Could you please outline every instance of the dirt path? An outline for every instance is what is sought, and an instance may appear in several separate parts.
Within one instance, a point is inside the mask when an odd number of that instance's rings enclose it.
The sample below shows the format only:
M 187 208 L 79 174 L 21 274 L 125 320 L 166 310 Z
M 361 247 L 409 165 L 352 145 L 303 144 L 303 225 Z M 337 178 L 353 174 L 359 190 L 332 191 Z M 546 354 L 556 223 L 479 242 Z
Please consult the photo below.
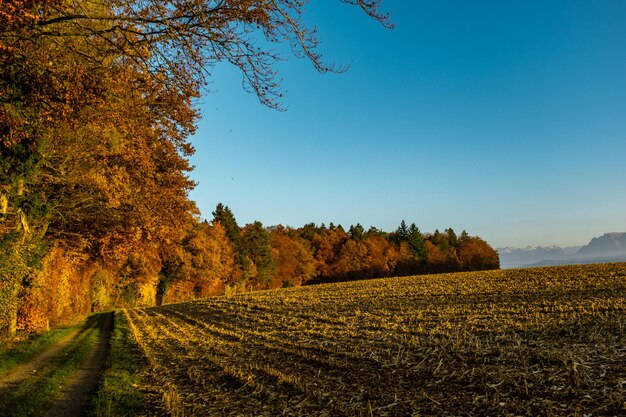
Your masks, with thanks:
M 104 368 L 109 347 L 110 339 L 113 327 L 113 313 L 107 313 L 107 317 L 104 321 L 101 335 L 94 349 L 88 356 L 74 375 L 70 383 L 62 393 L 60 397 L 48 410 L 44 415 L 46 417 L 61 417 L 74 416 L 76 417 L 85 416 L 91 405 L 91 399 L 98 389 L 99 378 Z
M 19 365 L 7 374 L 0 376 L 0 398 L 9 397 L 11 392 L 39 372 L 45 372 L 44 368 L 50 368 L 51 363 L 58 362 L 61 357 L 66 354 L 67 348 L 79 337 L 85 332 L 99 325 L 99 321 L 102 320 L 102 331 L 94 348 L 80 366 L 78 370 L 71 378 L 66 388 L 61 392 L 60 396 L 48 409 L 44 415 L 48 417 L 66 416 L 79 417 L 85 415 L 90 405 L 91 396 L 97 391 L 100 374 L 104 368 L 113 326 L 113 313 L 107 313 L 104 319 L 93 316 L 87 319 L 83 327 L 73 332 L 59 341 L 29 362 Z
M 92 323 L 86 323 L 82 329 L 77 329 L 53 345 L 31 360 L 17 366 L 4 375 L 0 375 L 0 399 L 6 393 L 11 391 L 14 387 L 19 385 L 26 379 L 32 375 L 36 374 L 38 370 L 42 368 L 55 358 L 62 354 L 65 349 L 78 335 L 86 330 Z

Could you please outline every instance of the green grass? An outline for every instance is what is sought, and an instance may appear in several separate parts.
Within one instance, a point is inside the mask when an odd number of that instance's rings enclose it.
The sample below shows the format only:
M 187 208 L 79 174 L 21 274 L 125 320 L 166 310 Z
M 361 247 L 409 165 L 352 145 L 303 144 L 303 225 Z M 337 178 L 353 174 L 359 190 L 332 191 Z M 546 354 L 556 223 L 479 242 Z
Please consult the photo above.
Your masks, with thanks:
M 122 311 L 117 311 L 114 317 L 114 327 L 106 370 L 103 375 L 98 393 L 94 398 L 91 415 L 97 417 L 106 417 L 123 416 L 130 417 L 140 415 L 143 408 L 143 397 L 138 388 L 140 381 L 138 374 L 140 364 L 138 348 L 130 332 L 126 318 Z
M 61 391 L 68 382 L 72 375 L 95 346 L 100 335 L 103 322 L 106 318 L 106 314 L 99 314 L 90 317 L 87 322 L 91 325 L 70 343 L 65 352 L 52 360 L 21 384 L 8 396 L 0 400 L 0 415 L 10 415 L 14 417 L 24 417 L 42 414 L 45 409 Z
M 58 328 L 39 334 L 33 334 L 26 339 L 9 345 L 0 346 L 0 375 L 6 373 L 18 365 L 26 362 L 32 359 L 52 345 L 64 338 L 80 327 L 80 324 L 68 327 Z

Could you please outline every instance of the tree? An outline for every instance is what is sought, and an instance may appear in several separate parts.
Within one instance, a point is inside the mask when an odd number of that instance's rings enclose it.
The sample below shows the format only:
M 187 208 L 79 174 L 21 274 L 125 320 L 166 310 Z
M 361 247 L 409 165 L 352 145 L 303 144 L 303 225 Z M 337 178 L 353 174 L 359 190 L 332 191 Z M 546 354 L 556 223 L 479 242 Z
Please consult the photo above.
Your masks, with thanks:
M 419 274 L 425 272 L 424 264 L 415 254 L 407 241 L 403 241 L 396 245 L 397 247 L 397 260 L 395 264 L 394 274 L 398 276 L 403 276 Z M 428 242 L 426 242 L 427 246 L 428 248 Z
M 380 233 L 378 230 L 374 233 L 368 232 L 367 237 L 364 241 L 367 247 L 370 273 L 369 274 L 370 277 L 384 277 L 392 275 L 395 269 L 399 259 L 399 252 L 396 246 L 386 238 L 384 234 Z
M 344 243 L 341 248 L 336 262 L 333 266 L 332 273 L 334 280 L 342 280 L 367 278 L 371 263 L 369 258 L 368 249 L 365 243 L 361 240 L 347 239 Z
M 269 233 L 263 226 L 261 222 L 255 221 L 254 223 L 246 225 L 242 231 L 242 244 L 247 255 L 256 267 L 257 275 L 251 284 L 257 288 L 268 288 L 273 278 L 274 268 L 274 262 L 272 254 L 271 242 Z
M 333 273 L 334 267 L 339 258 L 339 254 L 344 243 L 349 238 L 348 235 L 341 226 L 335 226 L 331 224 L 327 229 L 314 234 L 310 241 L 316 263 L 316 276 L 321 279 L 333 277 Z
M 233 252 L 224 230 L 219 222 L 211 226 L 205 222 L 197 224 L 184 238 L 175 252 L 166 259 L 160 272 L 157 297 L 157 303 L 180 301 L 217 294 L 225 284 L 232 282 L 235 265 Z
M 267 1 L 263 0 L 238 1 L 190 0 L 115 0 L 96 2 L 84 0 L 73 2 L 35 0 L 2 2 L 6 7 L 0 15 L 0 50 L 15 48 L 20 41 L 65 36 L 84 39 L 93 49 L 83 53 L 87 59 L 97 63 L 102 62 L 102 57 L 117 57 L 133 63 L 174 89 L 199 88 L 206 79 L 209 70 L 219 62 L 226 61 L 240 69 L 243 75 L 245 89 L 255 93 L 262 103 L 278 109 L 281 93 L 273 66 L 280 57 L 271 44 L 279 42 L 288 42 L 296 56 L 308 58 L 320 72 L 344 70 L 324 63 L 317 47 L 319 43 L 315 30 L 305 26 L 301 18 L 305 2 L 286 0 Z M 370 16 L 391 28 L 388 16 L 379 12 L 380 0 L 340 0 L 345 3 L 358 6 Z M 75 54 L 76 50 L 65 44 L 64 53 Z
M 459 248 L 459 259 L 462 269 L 470 271 L 477 270 L 499 269 L 500 265 L 499 260 L 499 256 L 496 250 L 495 250 L 483 240 L 477 237 L 466 237 L 461 240 Z
M 276 287 L 299 286 L 314 277 L 316 271 L 315 262 L 307 241 L 301 238 L 296 235 L 290 234 L 290 230 L 284 229 L 282 226 L 270 229 L 270 236 L 272 248 L 272 255 L 275 266 L 275 270 L 272 287 Z
M 389 233 L 386 232 L 374 226 L 370 226 L 370 228 L 365 232 L 365 236 L 368 238 L 376 236 L 378 236 L 382 237 L 386 239 L 389 237 Z
M 425 241 L 424 237 L 417 226 L 413 222 L 408 229 L 406 239 L 413 253 L 419 260 L 425 264 L 428 258 L 428 251 L 426 248 Z
M 351 225 L 348 233 L 351 239 L 360 240 L 362 240 L 364 236 L 365 232 L 365 230 L 363 226 L 359 223 L 355 224 L 357 225 Z
M 440 247 L 429 240 L 426 240 L 426 247 L 428 251 L 428 271 L 432 273 L 450 272 L 448 268 L 448 257 L 440 248 Z
M 254 263 L 250 256 L 246 245 L 243 241 L 242 233 L 241 229 L 238 225 L 234 215 L 229 207 L 219 202 L 213 214 L 213 224 L 220 224 L 224 229 L 227 237 L 231 245 L 235 255 L 235 261 L 236 267 L 235 276 L 230 284 L 236 281 L 241 282 L 245 285 L 252 277 L 256 276 L 258 272 Z
M 98 258 L 110 267 L 120 270 L 123 280 L 115 287 L 132 289 L 136 284 L 147 285 L 148 274 L 155 280 L 166 247 L 183 238 L 197 209 L 187 196 L 194 184 L 186 175 L 191 168 L 186 158 L 194 151 L 185 139 L 195 130 L 194 121 L 197 116 L 191 105 L 192 96 L 183 92 L 175 94 L 131 64 L 120 61 L 105 71 L 81 55 L 91 47 L 83 38 L 62 37 L 56 40 L 46 37 L 31 41 L 16 40 L 12 49 L 0 49 L 0 149 L 2 156 L 0 167 L 0 231 L 4 238 L 15 241 L 8 247 L 28 264 L 29 252 L 37 252 L 39 247 L 54 247 L 57 241 L 70 251 L 82 251 L 93 259 Z M 28 276 L 12 273 L 13 283 L 5 288 L 22 288 L 27 294 Z M 65 54 L 68 48 L 74 49 L 75 54 Z
M 449 228 L 444 231 L 447 236 L 448 243 L 454 248 L 457 249 L 459 245 L 459 239 L 456 234 L 452 228 Z
M 399 244 L 399 243 L 407 240 L 408 238 L 409 231 L 405 221 L 403 220 L 402 219 L 400 226 L 392 233 L 391 237 L 393 241 Z
M 224 230 L 227 237 L 237 252 L 241 251 L 241 235 L 239 226 L 231 209 L 221 203 L 217 203 L 216 210 L 212 212 L 213 218 L 213 223 L 220 223 Z
M 322 232 L 323 228 L 324 227 L 317 227 L 315 223 L 308 223 L 299 229 L 299 233 L 300 235 L 303 239 L 311 241 L 316 233 L 318 233 Z

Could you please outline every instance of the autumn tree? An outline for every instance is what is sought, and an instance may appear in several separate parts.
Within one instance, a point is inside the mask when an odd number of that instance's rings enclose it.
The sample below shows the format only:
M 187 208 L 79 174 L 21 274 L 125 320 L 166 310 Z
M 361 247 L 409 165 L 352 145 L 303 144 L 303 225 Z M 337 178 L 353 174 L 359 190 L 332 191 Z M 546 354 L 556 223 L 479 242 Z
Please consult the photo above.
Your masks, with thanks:
M 299 286 L 308 281 L 315 276 L 316 268 L 315 260 L 309 245 L 307 241 L 298 235 L 298 233 L 282 226 L 276 226 L 269 229 L 273 257 L 275 268 L 274 274 L 271 286 L 275 288 L 280 287 Z
M 370 265 L 367 247 L 365 243 L 361 240 L 351 238 L 346 240 L 341 247 L 336 261 L 332 266 L 331 273 L 332 280 L 345 280 L 362 279 L 363 274 L 368 275 Z
M 359 225 L 351 226 L 347 233 L 343 228 L 330 224 L 328 228 L 310 223 L 296 230 L 279 225 L 265 229 L 257 222 L 244 227 L 242 234 L 247 253 L 263 253 L 259 249 L 267 246 L 263 237 L 264 231 L 269 233 L 273 268 L 264 267 L 261 260 L 267 258 L 267 252 L 262 256 L 255 255 L 255 266 L 259 265 L 259 277 L 254 276 L 250 283 L 255 288 L 276 288 L 283 286 L 373 278 L 468 270 L 497 268 L 498 264 L 493 255 L 495 251 L 481 239 L 469 236 L 465 231 L 458 237 L 452 229 L 446 229 L 444 233 L 437 231 L 431 235 L 424 235 L 414 223 L 408 226 L 404 221 L 394 233 L 388 233 L 373 227 L 364 232 Z
M 78 1 L 74 2 L 33 0 L 29 1 L 3 0 L 4 7 L 0 17 L 3 28 L 0 32 L 0 48 L 9 49 L 22 39 L 57 38 L 61 36 L 81 37 L 94 48 L 89 52 L 83 52 L 86 58 L 101 63 L 103 56 L 121 57 L 125 61 L 132 61 L 173 89 L 183 89 L 192 84 L 198 87 L 204 82 L 211 68 L 220 62 L 226 61 L 240 69 L 244 79 L 244 87 L 258 96 L 262 103 L 271 107 L 278 107 L 281 94 L 273 66 L 280 57 L 272 43 L 287 42 L 297 57 L 307 57 L 320 72 L 343 70 L 325 63 L 317 49 L 319 43 L 314 29 L 307 27 L 301 18 L 305 2 L 285 0 L 268 1 L 262 0 L 239 1 L 185 0 L 146 1 L 126 0 Z M 345 3 L 358 6 L 370 16 L 390 27 L 389 19 L 379 11 L 380 0 L 340 0 Z M 75 49 L 64 45 L 65 54 L 76 54 Z
M 70 254 L 80 250 L 116 268 L 122 280 L 117 287 L 136 292 L 136 284 L 155 277 L 160 267 L 163 248 L 182 238 L 196 210 L 186 193 L 194 186 L 187 176 L 190 167 L 187 158 L 193 150 L 186 140 L 195 128 L 196 113 L 191 104 L 194 93 L 190 90 L 173 92 L 131 63 L 111 60 L 106 70 L 85 57 L 92 45 L 80 37 L 60 36 L 57 40 L 50 37 L 14 40 L 10 47 L 0 49 L 0 120 L 2 163 L 0 169 L 0 199 L 2 210 L 0 226 L 7 258 L 13 258 L 11 270 L 2 276 L 3 281 L 12 281 L 0 290 L 15 300 L 15 289 L 28 285 L 32 268 L 29 253 L 37 253 L 40 247 L 53 247 L 60 243 Z M 15 314 L 0 326 L 12 334 Z M 15 311 L 15 302 L 6 300 L 6 310 Z
M 385 277 L 393 275 L 396 269 L 400 256 L 397 246 L 387 238 L 385 234 L 377 230 L 370 229 L 367 234 L 364 242 L 367 248 L 368 260 L 369 277 Z
M 248 282 L 250 278 L 257 275 L 257 271 L 253 262 L 243 241 L 241 230 L 231 209 L 222 203 L 218 203 L 214 212 L 212 212 L 214 225 L 218 223 L 224 228 L 226 236 L 234 252 L 236 268 L 234 282 L 241 282 L 244 286 Z
M 323 279 L 332 277 L 336 269 L 335 265 L 339 259 L 341 249 L 344 243 L 350 237 L 341 226 L 335 226 L 331 224 L 327 229 L 321 229 L 312 235 L 310 242 L 316 262 L 316 276 Z
M 482 239 L 478 237 L 463 236 L 459 243 L 459 260 L 463 270 L 471 271 L 476 270 L 480 270 L 499 269 L 500 265 L 498 253 Z
M 235 265 L 233 252 L 224 230 L 220 223 L 210 225 L 205 222 L 197 224 L 184 238 L 177 253 L 167 258 L 161 271 L 159 283 L 159 289 L 157 302 L 160 304 L 166 301 L 181 301 L 218 294 L 226 283 L 230 283 L 233 277 Z
M 448 262 L 449 258 L 446 253 L 441 250 L 440 246 L 435 244 L 430 240 L 426 240 L 426 246 L 428 253 L 428 272 L 432 273 L 436 273 L 451 272 L 448 267 Z
M 7 264 L 0 267 L 0 307 L 7 315 L 0 319 L 0 333 L 15 333 L 17 321 L 18 295 L 32 279 L 40 262 L 32 262 L 46 246 L 44 237 L 48 229 L 50 216 L 55 214 L 49 203 L 49 197 L 46 192 L 35 185 L 47 156 L 45 146 L 49 143 L 51 133 L 63 122 L 71 123 L 74 113 L 83 106 L 91 103 L 100 90 L 95 81 L 96 74 L 87 73 L 82 67 L 75 65 L 77 57 L 59 54 L 58 49 L 49 40 L 35 39 L 27 42 L 18 39 L 8 48 L 0 42 L 0 235 L 0 263 Z M 32 21 L 34 17 L 15 9 L 27 3 L 15 2 L 0 18 L 7 24 L 3 28 L 10 29 L 13 25 Z
M 455 245 L 458 245 L 454 231 L 451 228 L 442 233 L 438 229 L 427 239 L 431 245 L 428 245 L 429 261 L 429 270 L 433 272 L 453 272 L 460 269 L 460 265 Z

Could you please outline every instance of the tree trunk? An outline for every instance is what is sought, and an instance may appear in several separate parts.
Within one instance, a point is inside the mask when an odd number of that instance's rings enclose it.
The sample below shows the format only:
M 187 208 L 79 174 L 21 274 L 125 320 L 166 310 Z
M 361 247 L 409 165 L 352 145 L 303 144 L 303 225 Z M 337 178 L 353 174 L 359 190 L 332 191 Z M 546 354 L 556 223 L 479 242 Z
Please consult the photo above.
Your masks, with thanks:
M 17 294 L 17 290 L 16 293 L 14 296 L 14 302 L 13 302 L 9 312 L 7 335 L 9 337 L 15 337 L 17 330 L 18 309 Z
M 13 242 L 13 244 L 9 243 L 6 247 L 0 248 L 0 336 L 6 336 L 11 337 L 15 336 L 17 328 L 19 301 L 19 293 L 25 279 L 28 275 L 28 268 L 23 257 L 24 254 L 20 247 Z
M 0 338 L 6 337 L 10 338 L 16 335 L 17 328 L 18 308 L 18 301 L 19 287 L 18 283 L 14 281 L 15 282 L 5 282 L 5 286 L 0 291 L 1 310 L 0 311 Z M 5 279 L 8 277 L 2 277 Z
M 163 305 L 164 301 L 165 301 L 167 292 L 169 288 L 170 281 L 167 277 L 160 276 L 156 291 L 156 305 L 159 306 Z

